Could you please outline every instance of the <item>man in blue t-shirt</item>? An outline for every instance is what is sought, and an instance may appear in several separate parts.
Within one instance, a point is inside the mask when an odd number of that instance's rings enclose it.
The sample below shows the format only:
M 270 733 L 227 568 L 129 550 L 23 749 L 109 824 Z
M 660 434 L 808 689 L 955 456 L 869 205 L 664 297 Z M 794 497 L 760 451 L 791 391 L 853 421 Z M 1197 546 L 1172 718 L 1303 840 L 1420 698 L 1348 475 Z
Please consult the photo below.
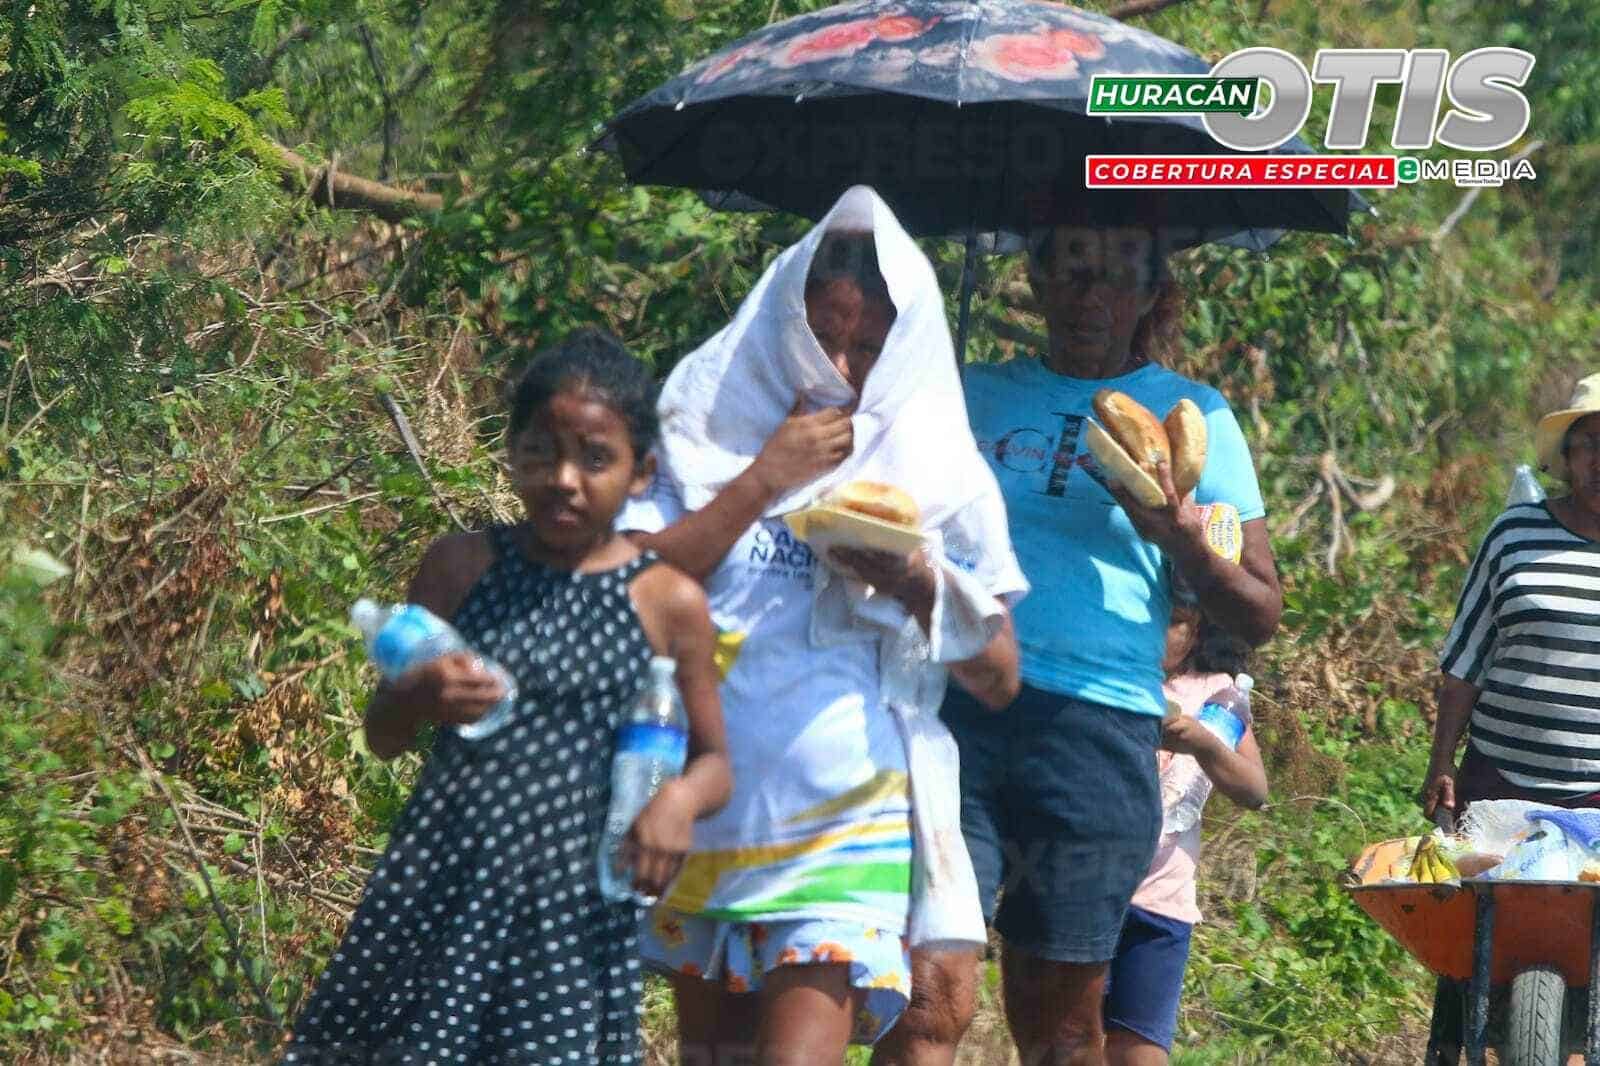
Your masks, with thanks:
M 963 830 L 976 869 L 986 917 L 1003 937 L 1002 971 L 1007 1018 L 1023 1062 L 1099 1066 L 1150 1040 L 1101 1025 L 1107 962 L 1115 955 L 1129 901 L 1155 854 L 1162 818 L 1155 767 L 1164 710 L 1161 667 L 1174 571 L 1195 591 L 1203 610 L 1223 628 L 1260 645 L 1276 628 L 1283 603 L 1253 464 L 1239 425 L 1220 393 L 1160 366 L 1178 333 L 1182 299 L 1158 249 L 1160 231 L 1062 226 L 1037 234 L 1030 247 L 1029 280 L 1047 323 L 1050 348 L 1043 356 L 969 368 L 965 381 L 971 428 L 1005 495 L 1015 550 L 1034 591 L 1015 608 L 1023 690 L 1016 702 L 996 716 L 952 689 L 942 712 L 960 745 Z M 1202 477 L 1190 498 L 1178 499 L 1168 467 L 1159 470 L 1166 505 L 1147 508 L 1106 476 L 1084 444 L 1082 430 L 1102 387 L 1125 392 L 1162 420 L 1182 397 L 1194 401 L 1205 416 L 1209 449 Z M 948 1063 L 975 1007 L 975 968 L 969 955 L 914 952 L 913 1005 L 876 1051 L 874 1066 Z M 1230 504 L 1242 525 L 1242 550 L 1237 563 L 1210 549 L 1201 507 Z

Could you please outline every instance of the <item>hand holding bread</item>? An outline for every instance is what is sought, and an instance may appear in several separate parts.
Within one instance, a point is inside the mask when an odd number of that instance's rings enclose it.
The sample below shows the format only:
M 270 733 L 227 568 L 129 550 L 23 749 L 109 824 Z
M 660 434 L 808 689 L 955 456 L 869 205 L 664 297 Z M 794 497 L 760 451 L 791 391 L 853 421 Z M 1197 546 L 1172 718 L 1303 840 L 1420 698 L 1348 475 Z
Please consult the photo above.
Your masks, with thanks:
M 935 587 L 931 561 L 922 547 L 906 554 L 839 545 L 831 548 L 827 554 L 832 563 L 896 600 L 913 612 L 930 606 Z M 909 531 L 921 531 L 921 509 L 909 494 L 893 485 L 869 480 L 854 480 L 836 488 L 821 500 L 823 506 L 853 513 Z
M 827 554 L 831 563 L 877 590 L 895 599 L 912 612 L 929 607 L 936 592 L 936 582 L 932 561 L 923 549 L 902 556 L 887 552 L 840 547 L 835 547 Z
M 921 549 L 925 543 L 920 508 L 909 494 L 895 486 L 873 481 L 856 480 L 837 487 L 810 506 L 783 516 L 792 532 L 819 553 L 826 555 L 834 548 L 863 549 L 903 556 Z
M 1164 463 L 1170 467 L 1173 485 L 1180 500 L 1188 496 L 1198 482 L 1206 460 L 1206 429 L 1203 415 L 1192 401 L 1182 398 L 1168 414 L 1164 423 L 1130 396 L 1114 390 L 1102 389 L 1093 398 L 1093 409 L 1100 422 L 1089 421 L 1084 441 L 1108 477 L 1126 488 L 1143 505 L 1154 508 L 1167 506 L 1167 497 L 1157 476 L 1159 466 Z

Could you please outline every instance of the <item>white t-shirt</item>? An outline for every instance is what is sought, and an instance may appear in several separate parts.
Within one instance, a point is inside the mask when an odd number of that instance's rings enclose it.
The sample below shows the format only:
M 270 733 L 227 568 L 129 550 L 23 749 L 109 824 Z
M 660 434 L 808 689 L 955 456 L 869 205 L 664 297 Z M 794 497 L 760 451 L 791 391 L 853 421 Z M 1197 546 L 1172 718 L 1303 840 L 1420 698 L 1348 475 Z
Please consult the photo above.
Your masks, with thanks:
M 817 557 L 779 518 L 763 518 L 744 532 L 705 584 L 724 653 L 732 659 L 721 692 L 734 784 L 732 799 L 721 812 L 696 824 L 694 848 L 665 902 L 679 911 L 727 920 L 758 921 L 821 918 L 857 921 L 884 932 L 905 933 L 911 874 L 910 796 L 906 752 L 893 717 L 880 696 L 879 639 L 864 631 L 861 641 L 816 649 L 809 638 Z M 949 561 L 974 575 L 997 597 L 1027 589 L 1010 547 L 1003 502 L 995 495 L 968 506 L 939 529 Z M 657 532 L 684 514 L 675 485 L 660 475 L 646 494 L 631 501 L 616 521 L 618 529 Z

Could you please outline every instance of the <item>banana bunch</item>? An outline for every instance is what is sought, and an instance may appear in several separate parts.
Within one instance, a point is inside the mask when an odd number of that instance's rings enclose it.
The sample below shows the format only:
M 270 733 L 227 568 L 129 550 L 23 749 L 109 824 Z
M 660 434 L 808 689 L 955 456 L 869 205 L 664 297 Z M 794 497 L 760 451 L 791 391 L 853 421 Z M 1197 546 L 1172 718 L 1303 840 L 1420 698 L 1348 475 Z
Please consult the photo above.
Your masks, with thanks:
M 1453 863 L 1440 850 L 1438 840 L 1435 836 L 1427 835 L 1421 839 L 1413 856 L 1407 875 L 1410 879 L 1418 883 L 1438 883 L 1458 881 L 1460 876 L 1459 872 Z

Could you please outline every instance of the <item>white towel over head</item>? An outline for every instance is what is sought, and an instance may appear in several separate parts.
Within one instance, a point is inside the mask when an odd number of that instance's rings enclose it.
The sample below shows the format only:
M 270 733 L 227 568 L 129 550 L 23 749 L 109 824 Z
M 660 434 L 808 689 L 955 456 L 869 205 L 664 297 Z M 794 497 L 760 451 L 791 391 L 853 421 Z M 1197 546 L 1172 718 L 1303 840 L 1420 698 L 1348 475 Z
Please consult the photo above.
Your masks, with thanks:
M 847 481 L 866 479 L 890 483 L 909 493 L 922 510 L 925 525 L 935 526 L 994 484 L 970 431 L 943 300 L 932 266 L 877 193 L 863 185 L 847 190 L 828 213 L 801 241 L 785 250 L 767 268 L 730 323 L 676 365 L 662 389 L 660 457 L 691 511 L 702 508 L 747 467 L 801 399 L 808 409 L 853 404 L 854 451 L 836 470 L 780 496 L 764 513 L 770 517 L 804 507 Z M 871 232 L 881 272 L 897 314 L 877 362 L 869 372 L 859 397 L 822 351 L 806 320 L 805 285 L 817 247 L 829 232 Z

